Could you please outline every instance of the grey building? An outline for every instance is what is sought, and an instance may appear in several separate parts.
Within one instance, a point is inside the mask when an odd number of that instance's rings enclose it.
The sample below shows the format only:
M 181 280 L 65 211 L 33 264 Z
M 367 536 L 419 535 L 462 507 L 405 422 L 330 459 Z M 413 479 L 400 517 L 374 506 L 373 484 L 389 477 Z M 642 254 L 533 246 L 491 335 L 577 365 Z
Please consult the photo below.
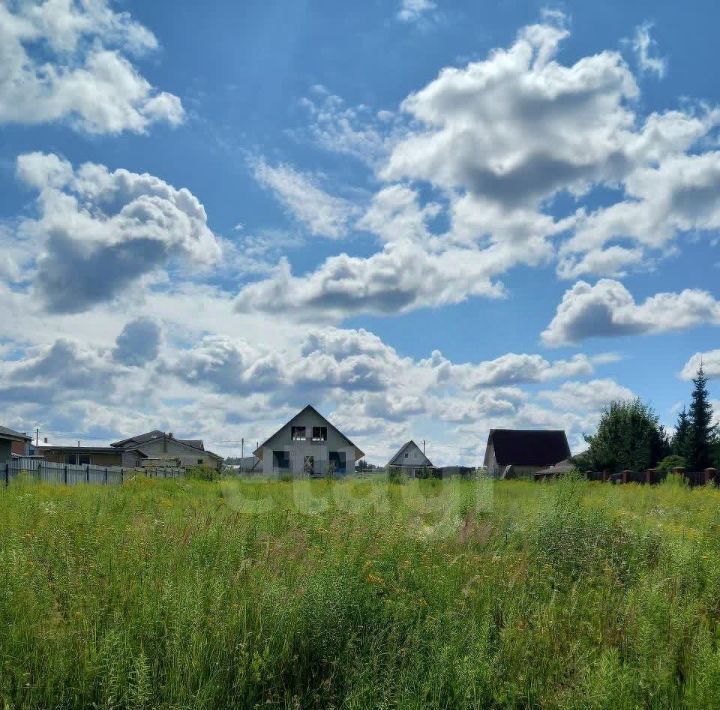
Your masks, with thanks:
M 6 427 L 0 426 L 0 463 L 4 463 L 10 460 L 13 455 L 20 456 L 24 456 L 29 453 L 28 448 L 31 442 L 31 438 L 25 433 L 19 432 Z
M 121 453 L 122 466 L 133 467 L 153 464 L 162 465 L 179 465 L 184 467 L 198 465 L 204 465 L 219 469 L 223 462 L 223 457 L 205 449 L 204 442 L 200 440 L 175 438 L 172 433 L 166 433 L 158 430 L 153 431 L 138 435 L 112 443 L 109 447 Z
M 434 469 L 433 464 L 414 441 L 410 440 L 404 444 L 388 462 L 387 468 L 392 469 L 398 469 L 412 477 L 422 475 L 429 469 Z
M 363 452 L 346 436 L 312 406 L 309 404 L 258 447 L 254 454 L 262 463 L 262 474 L 288 474 L 296 477 L 333 474 L 343 475 L 353 471 L 355 462 L 364 456 Z

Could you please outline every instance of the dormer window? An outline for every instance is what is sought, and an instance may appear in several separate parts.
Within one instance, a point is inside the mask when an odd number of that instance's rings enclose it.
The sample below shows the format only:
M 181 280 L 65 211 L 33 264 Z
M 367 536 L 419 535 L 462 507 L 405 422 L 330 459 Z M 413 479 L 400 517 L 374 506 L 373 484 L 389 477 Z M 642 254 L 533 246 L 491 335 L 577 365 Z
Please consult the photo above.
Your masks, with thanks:
M 293 441 L 302 441 L 306 440 L 306 426 L 291 426 L 291 437 Z
M 321 427 L 313 427 L 312 441 L 317 442 L 323 442 L 327 441 L 327 427 Z

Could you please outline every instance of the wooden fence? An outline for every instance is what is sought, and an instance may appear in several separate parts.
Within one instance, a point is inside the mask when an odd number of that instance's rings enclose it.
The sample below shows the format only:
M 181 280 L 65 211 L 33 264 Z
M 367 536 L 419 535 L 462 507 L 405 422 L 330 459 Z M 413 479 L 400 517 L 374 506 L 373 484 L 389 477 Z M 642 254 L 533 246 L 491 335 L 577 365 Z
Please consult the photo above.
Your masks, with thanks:
M 662 482 L 667 476 L 667 472 L 659 469 L 649 469 L 645 471 L 637 471 L 625 470 L 615 473 L 605 472 L 589 472 L 585 474 L 587 480 L 619 484 L 636 483 L 653 485 Z M 672 473 L 682 478 L 691 487 L 713 483 L 720 484 L 720 479 L 715 468 L 709 468 L 702 471 L 687 471 L 683 468 L 679 467 L 672 470 Z M 539 473 L 534 476 L 536 480 L 542 480 L 559 475 L 553 476 L 547 473 Z
M 48 483 L 60 483 L 70 485 L 89 483 L 108 485 L 116 484 L 122 484 L 127 477 L 138 474 L 150 477 L 169 478 L 175 478 L 184 476 L 184 469 L 178 468 L 150 468 L 146 469 L 128 468 L 113 466 L 106 467 L 93 465 L 80 465 L 49 462 L 41 459 L 27 457 L 10 460 L 4 464 L 0 464 L 0 475 L 3 483 L 7 486 L 13 480 L 20 476 L 25 475 L 34 480 Z

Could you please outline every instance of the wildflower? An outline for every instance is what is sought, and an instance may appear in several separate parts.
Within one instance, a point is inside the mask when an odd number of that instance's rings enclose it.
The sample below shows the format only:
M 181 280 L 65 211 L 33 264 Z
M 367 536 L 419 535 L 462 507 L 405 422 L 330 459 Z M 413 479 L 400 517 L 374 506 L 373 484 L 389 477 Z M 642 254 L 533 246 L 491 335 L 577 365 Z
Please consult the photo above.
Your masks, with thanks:
M 384 579 L 376 575 L 372 574 L 368 574 L 366 578 L 367 582 L 374 585 L 384 585 Z

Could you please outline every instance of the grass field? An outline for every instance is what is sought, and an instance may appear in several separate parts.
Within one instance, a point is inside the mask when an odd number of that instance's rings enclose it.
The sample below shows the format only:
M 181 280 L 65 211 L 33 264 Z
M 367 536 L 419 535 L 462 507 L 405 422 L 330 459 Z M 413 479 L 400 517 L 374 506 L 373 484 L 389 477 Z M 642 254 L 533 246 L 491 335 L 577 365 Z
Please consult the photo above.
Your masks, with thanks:
M 614 486 L 573 481 L 544 484 L 505 481 L 491 486 L 465 481 L 395 485 L 367 481 L 234 483 L 139 480 L 117 487 L 14 484 L 0 492 L 0 707 L 408 707 L 707 708 L 720 706 L 720 492 L 666 483 L 658 487 Z

